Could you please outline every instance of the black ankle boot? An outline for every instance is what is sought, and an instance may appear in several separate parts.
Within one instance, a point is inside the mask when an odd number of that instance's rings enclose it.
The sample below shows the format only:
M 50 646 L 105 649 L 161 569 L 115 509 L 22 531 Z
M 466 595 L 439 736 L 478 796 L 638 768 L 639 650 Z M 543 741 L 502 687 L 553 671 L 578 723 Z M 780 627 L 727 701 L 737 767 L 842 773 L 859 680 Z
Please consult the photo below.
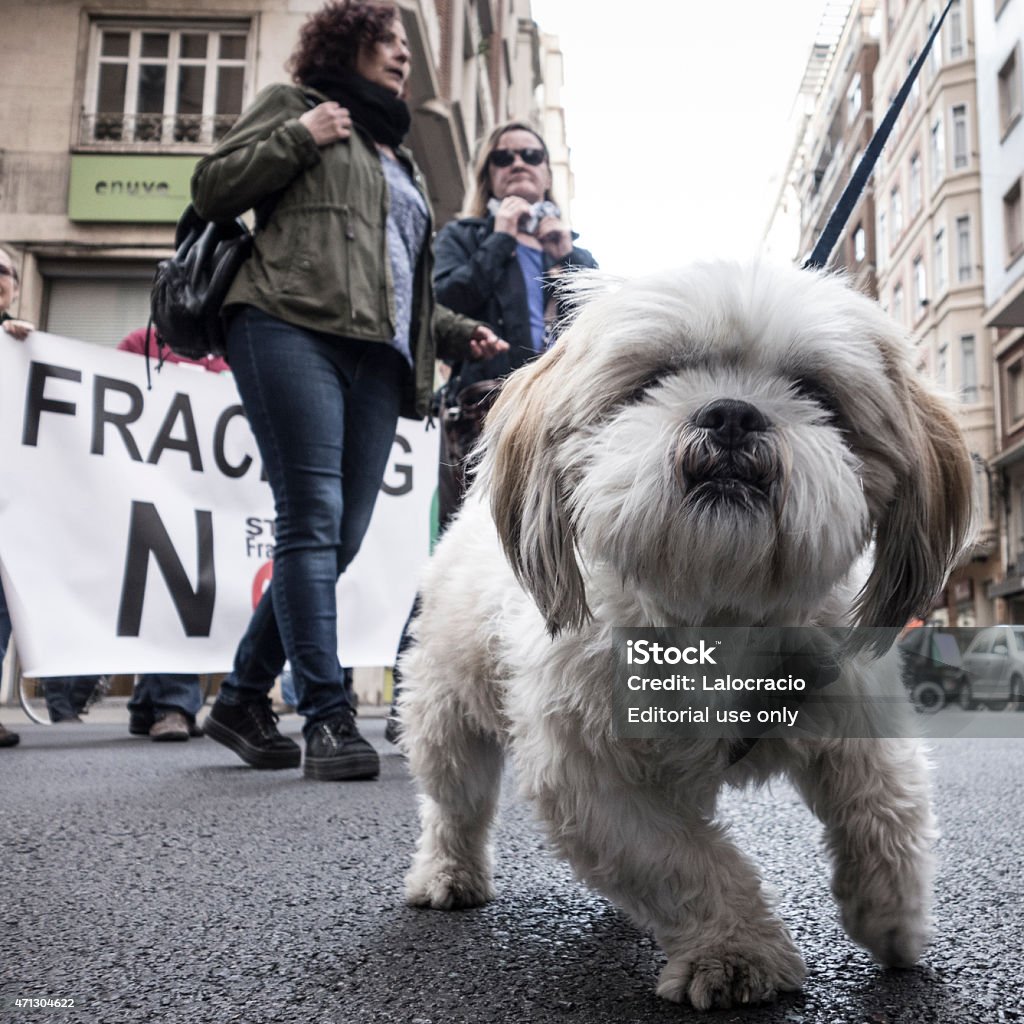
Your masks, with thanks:
M 277 727 L 278 716 L 273 712 L 269 698 L 261 701 L 250 701 L 232 705 L 217 699 L 204 723 L 203 730 L 206 735 L 235 752 L 241 759 L 254 768 L 263 769 L 298 768 L 301 762 L 301 749 L 293 740 L 280 734 Z

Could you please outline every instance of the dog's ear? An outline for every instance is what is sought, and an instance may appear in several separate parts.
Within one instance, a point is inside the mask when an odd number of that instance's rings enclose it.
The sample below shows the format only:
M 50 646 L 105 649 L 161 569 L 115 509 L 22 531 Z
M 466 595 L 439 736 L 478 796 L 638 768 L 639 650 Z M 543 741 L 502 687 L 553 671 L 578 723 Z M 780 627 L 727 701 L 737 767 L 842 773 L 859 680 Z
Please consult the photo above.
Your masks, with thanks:
M 520 584 L 530 593 L 542 613 L 553 636 L 562 629 L 579 629 L 590 617 L 584 583 L 576 551 L 576 536 L 567 501 L 566 484 L 559 466 L 559 448 L 569 433 L 569 396 L 565 387 L 558 387 L 566 368 L 563 364 L 572 360 L 564 339 L 544 357 L 509 376 L 487 418 L 480 475 L 487 483 L 494 522 L 506 555 Z
M 914 616 L 926 614 L 966 546 L 973 524 L 973 477 L 971 460 L 963 435 L 947 404 L 908 375 L 899 384 L 904 397 L 903 410 L 906 414 L 889 443 L 900 448 L 900 457 L 889 462 L 897 482 L 891 499 L 875 524 L 875 566 L 858 599 L 857 620 L 862 626 L 902 626 Z

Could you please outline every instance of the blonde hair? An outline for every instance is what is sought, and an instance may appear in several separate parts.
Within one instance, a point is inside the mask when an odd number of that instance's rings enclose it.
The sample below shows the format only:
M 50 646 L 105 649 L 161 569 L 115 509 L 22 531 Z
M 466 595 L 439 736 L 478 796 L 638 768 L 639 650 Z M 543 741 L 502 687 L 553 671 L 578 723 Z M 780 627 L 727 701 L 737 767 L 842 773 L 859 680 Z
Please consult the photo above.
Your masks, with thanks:
M 462 215 L 470 217 L 487 217 L 487 202 L 493 197 L 490 186 L 489 159 L 491 154 L 498 146 L 498 142 L 503 135 L 512 131 L 525 131 L 536 137 L 545 155 L 545 163 L 550 174 L 550 156 L 547 146 L 539 132 L 526 122 L 513 120 L 500 123 L 494 127 L 479 149 L 474 169 L 474 184 L 472 193 Z M 550 187 L 545 192 L 544 199 L 555 203 Z

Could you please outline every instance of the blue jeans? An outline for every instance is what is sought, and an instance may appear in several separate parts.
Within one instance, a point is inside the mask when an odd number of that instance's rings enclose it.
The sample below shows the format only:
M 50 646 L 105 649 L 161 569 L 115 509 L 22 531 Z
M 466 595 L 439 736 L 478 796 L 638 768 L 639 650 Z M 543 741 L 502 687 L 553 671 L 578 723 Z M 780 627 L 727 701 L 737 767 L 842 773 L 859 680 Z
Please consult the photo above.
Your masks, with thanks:
M 192 723 L 202 704 L 202 699 L 198 675 L 193 674 L 146 673 L 138 676 L 128 707 L 129 712 L 153 717 L 164 712 L 175 711 L 182 712 Z
M 58 722 L 78 717 L 85 709 L 101 677 L 95 676 L 60 676 L 42 678 L 44 698 L 51 721 Z
M 275 498 L 276 524 L 273 576 L 237 649 L 232 672 L 221 686 L 220 699 L 227 703 L 265 699 L 287 658 L 294 674 L 299 713 L 306 718 L 306 730 L 350 706 L 338 657 L 336 586 L 338 578 L 354 558 L 366 532 L 392 448 L 408 366 L 404 358 L 389 344 L 334 337 L 298 328 L 251 307 L 242 307 L 230 324 L 227 343 L 229 362 Z

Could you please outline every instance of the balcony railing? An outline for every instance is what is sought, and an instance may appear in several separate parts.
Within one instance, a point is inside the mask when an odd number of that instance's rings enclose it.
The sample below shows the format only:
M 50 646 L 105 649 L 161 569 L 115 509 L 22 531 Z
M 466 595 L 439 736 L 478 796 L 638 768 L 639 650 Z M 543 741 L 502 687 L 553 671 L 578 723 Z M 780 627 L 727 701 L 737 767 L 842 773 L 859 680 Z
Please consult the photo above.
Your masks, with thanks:
M 130 144 L 156 148 L 172 146 L 212 145 L 224 136 L 238 118 L 237 114 L 222 115 L 160 114 L 87 113 L 82 115 L 80 125 L 80 140 L 81 144 L 116 145 Z

